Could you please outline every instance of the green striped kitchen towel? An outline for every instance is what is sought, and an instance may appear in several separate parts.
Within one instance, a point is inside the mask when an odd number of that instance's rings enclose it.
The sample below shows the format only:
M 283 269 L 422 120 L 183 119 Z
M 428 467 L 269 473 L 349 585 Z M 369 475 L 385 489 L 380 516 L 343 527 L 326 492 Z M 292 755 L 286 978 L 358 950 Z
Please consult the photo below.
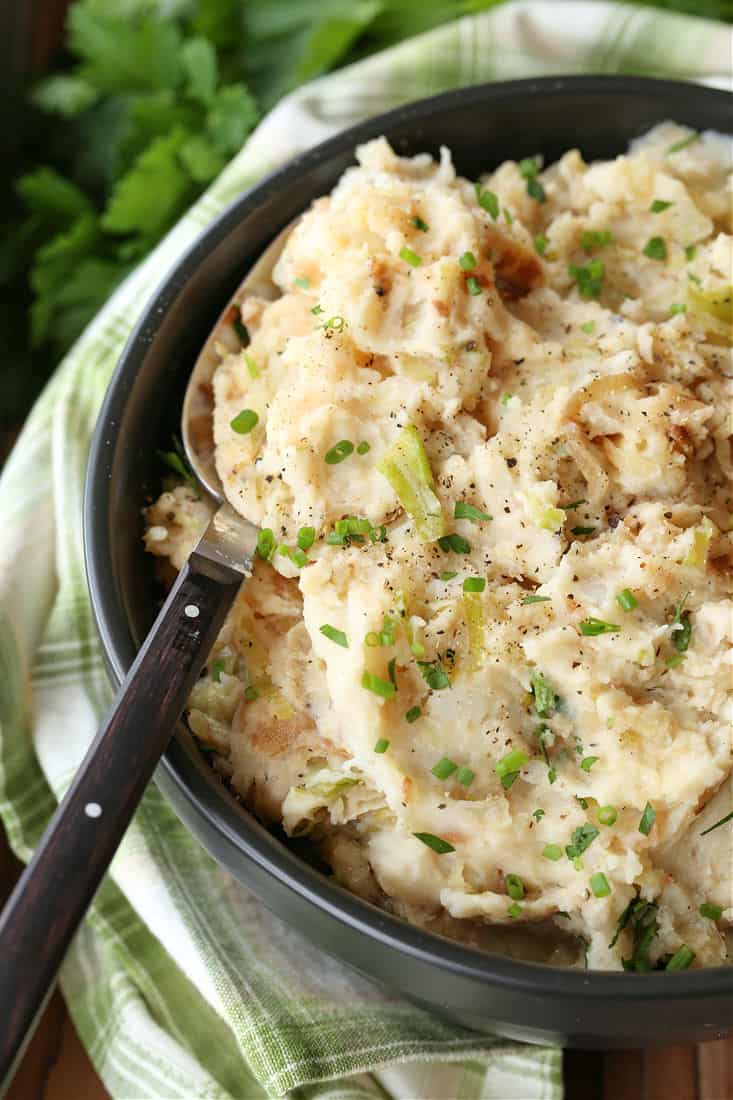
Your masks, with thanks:
M 454 22 L 300 89 L 273 110 L 216 182 L 115 294 L 65 359 L 32 413 L 0 480 L 0 788 L 0 811 L 15 852 L 27 859 L 60 794 L 66 789 L 110 696 L 91 619 L 82 558 L 81 499 L 88 442 L 107 381 L 140 309 L 173 262 L 225 205 L 274 166 L 345 126 L 411 99 L 480 81 L 582 71 L 651 73 L 727 85 L 731 58 L 728 27 L 629 4 L 520 1 Z M 249 892 L 214 865 L 151 786 L 65 963 L 61 980 L 72 1017 L 97 1069 L 113 1097 L 134 1100 L 180 1097 L 248 1100 L 288 1094 L 301 1100 L 560 1098 L 561 1052 L 479 1037 L 376 989 L 318 952 L 265 911 Z

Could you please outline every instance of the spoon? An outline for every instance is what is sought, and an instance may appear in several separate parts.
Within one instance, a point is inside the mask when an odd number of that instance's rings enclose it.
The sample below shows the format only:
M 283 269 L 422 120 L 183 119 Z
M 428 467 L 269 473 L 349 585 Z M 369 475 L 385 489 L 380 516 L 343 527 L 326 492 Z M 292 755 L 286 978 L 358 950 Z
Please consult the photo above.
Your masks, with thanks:
M 114 855 L 155 768 L 172 737 L 177 722 L 242 582 L 251 574 L 258 530 L 227 504 L 214 462 L 211 381 L 220 357 L 216 348 L 237 351 L 242 347 L 233 327 L 238 302 L 254 294 L 272 299 L 278 295 L 270 277 L 292 226 L 288 225 L 270 244 L 235 292 L 199 354 L 188 382 L 182 413 L 182 434 L 186 455 L 197 481 L 219 507 L 175 582 L 97 734 L 0 917 L 0 1093 L 7 1082 L 45 1004 L 66 951 Z

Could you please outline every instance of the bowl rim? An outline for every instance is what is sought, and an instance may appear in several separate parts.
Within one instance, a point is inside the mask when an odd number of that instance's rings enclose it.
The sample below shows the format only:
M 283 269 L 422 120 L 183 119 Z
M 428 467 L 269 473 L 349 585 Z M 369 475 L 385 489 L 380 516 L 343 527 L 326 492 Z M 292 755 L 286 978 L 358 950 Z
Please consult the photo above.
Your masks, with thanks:
M 660 121 L 674 116 L 675 104 L 693 100 L 730 106 L 731 93 L 704 85 L 645 77 L 561 75 L 473 85 L 417 100 L 361 122 L 299 154 L 238 196 L 206 227 L 169 270 L 147 302 L 120 355 L 101 405 L 88 457 L 83 507 L 84 556 L 93 613 L 109 674 L 118 685 L 127 673 L 130 627 L 112 576 L 109 483 L 122 414 L 131 384 L 143 364 L 149 346 L 167 310 L 182 289 L 188 272 L 226 237 L 230 229 L 303 172 L 399 124 L 418 122 L 435 110 L 446 111 L 533 95 L 627 95 L 637 92 L 660 100 Z M 195 816 L 203 817 L 211 830 L 305 900 L 352 930 L 414 959 L 482 984 L 491 983 L 538 996 L 549 996 L 570 1001 L 578 999 L 692 1000 L 702 997 L 732 996 L 733 967 L 725 965 L 675 973 L 651 972 L 642 976 L 626 972 L 568 969 L 482 951 L 419 928 L 363 900 L 321 874 L 269 832 L 222 787 L 212 799 L 212 785 L 175 735 L 160 764 L 166 787 L 172 787 Z

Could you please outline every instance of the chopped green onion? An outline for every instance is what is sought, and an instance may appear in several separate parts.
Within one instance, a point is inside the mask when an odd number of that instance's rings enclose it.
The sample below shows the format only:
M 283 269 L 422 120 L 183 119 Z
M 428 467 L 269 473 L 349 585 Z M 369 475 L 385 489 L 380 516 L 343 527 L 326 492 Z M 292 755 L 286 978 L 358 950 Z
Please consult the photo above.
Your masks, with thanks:
M 309 310 L 314 315 L 319 315 L 324 312 L 323 307 L 318 304 Z
M 356 448 L 356 452 L 361 456 L 367 454 L 370 450 L 370 444 L 366 441 L 361 441 Z
M 677 653 L 670 656 L 666 659 L 665 663 L 668 668 L 673 669 L 677 667 L 682 663 L 684 659 L 684 655 L 680 653 Z
M 482 293 L 482 288 L 478 279 L 473 276 L 469 276 L 466 280 L 466 287 L 470 295 L 477 296 Z
M 396 657 L 392 657 L 389 661 L 387 666 L 389 679 L 392 684 L 396 690 L 398 690 L 396 680 L 395 670 L 396 668 Z
M 536 822 L 539 823 L 541 819 L 545 816 L 545 810 L 539 808 L 533 811 L 532 815 Z
M 508 894 L 515 900 L 521 900 L 525 895 L 525 888 L 522 880 L 518 875 L 512 874 L 508 874 L 505 879 Z
M 675 649 L 680 653 L 684 653 L 688 649 L 691 635 L 692 625 L 689 612 L 684 611 L 685 605 L 690 592 L 686 592 L 675 609 L 671 625 L 672 629 L 671 636 L 672 643 Z M 680 629 L 673 629 L 678 626 Z
M 257 545 L 257 552 L 260 558 L 264 560 L 271 560 L 275 550 L 275 538 L 272 529 L 268 528 L 263 528 L 258 532 Z
M 696 249 L 695 245 L 690 245 L 685 247 L 685 256 L 687 261 L 689 262 L 693 261 L 696 255 Z M 688 277 L 699 283 L 701 281 L 694 276 L 690 273 L 688 273 Z
M 621 629 L 620 625 L 609 623 L 593 617 L 590 617 L 580 623 L 580 631 L 582 635 L 590 637 L 616 632 Z
M 413 706 L 406 712 L 405 716 L 405 720 L 410 724 L 414 723 L 418 719 L 421 717 L 422 712 L 420 706 Z
M 439 579 L 442 581 L 449 581 L 453 579 L 458 575 L 456 571 L 444 571 L 439 574 Z
M 308 277 L 299 277 L 294 280 L 294 284 L 299 287 L 303 289 L 308 289 L 310 286 L 310 281 Z
M 249 354 L 243 353 L 246 366 L 250 377 L 255 378 L 260 377 L 260 371 L 254 359 Z
M 544 602 L 551 602 L 551 597 L 533 594 L 528 594 L 522 601 L 523 605 L 529 605 Z
M 548 718 L 555 712 L 559 699 L 554 688 L 541 671 L 534 669 L 530 676 L 530 689 L 534 699 L 534 707 L 537 714 L 540 718 Z
M 700 834 L 702 836 L 706 835 L 729 821 L 733 820 L 733 811 L 720 819 L 711 826 L 702 831 Z
M 442 780 L 446 779 L 458 769 L 458 765 L 448 758 L 444 757 L 435 764 L 431 770 L 432 774 L 437 778 Z
M 230 422 L 230 426 L 235 433 L 244 435 L 249 434 L 259 421 L 259 416 L 254 410 L 248 409 L 244 409 L 237 414 Z
M 581 764 L 581 768 L 584 772 L 589 773 L 594 764 L 597 763 L 600 758 L 596 756 L 589 756 L 582 759 Z
M 687 305 L 683 303 L 673 303 L 670 307 L 670 317 L 671 317 L 687 312 Z
M 638 826 L 638 831 L 647 837 L 650 833 L 656 820 L 656 812 L 651 803 L 647 802 Z
M 467 519 L 476 522 L 489 521 L 494 517 L 466 502 L 459 501 L 455 503 L 454 512 L 454 518 L 459 519 Z
M 321 634 L 334 643 L 344 648 L 349 648 L 346 634 L 342 631 L 328 624 L 324 624 L 319 628 Z
M 499 216 L 499 210 L 500 210 L 498 197 L 492 191 L 482 189 L 481 184 L 478 182 L 475 183 L 475 190 L 478 202 L 482 209 L 488 212 L 493 220 L 497 220 Z
M 638 601 L 632 592 L 627 588 L 617 594 L 616 601 L 623 611 L 630 612 L 638 606 Z
M 348 440 L 341 440 L 328 450 L 324 456 L 326 464 L 333 465 L 339 464 L 354 452 L 354 446 L 352 442 Z
M 579 507 L 584 504 L 589 503 L 584 499 L 579 499 L 562 506 L 562 511 L 567 511 L 575 509 Z
M 599 231 L 587 230 L 582 232 L 581 241 L 581 246 L 585 252 L 590 252 L 595 248 L 601 248 L 613 242 L 614 238 L 612 232 L 605 230 Z
M 364 670 L 361 681 L 361 686 L 365 689 L 385 699 L 391 699 L 394 695 L 396 690 L 394 684 L 381 678 L 376 675 Z
M 338 332 L 342 331 L 346 324 L 345 318 L 340 315 L 334 315 L 334 316 L 325 321 L 322 326 L 326 330 L 332 330 Z
M 702 916 L 710 919 L 716 921 L 721 918 L 723 911 L 722 907 L 713 903 L 702 903 L 699 908 L 699 912 Z
M 682 944 L 667 962 L 666 967 L 666 971 L 677 971 L 684 970 L 690 967 L 696 956 L 694 952 L 687 945 Z
M 461 766 L 456 774 L 456 779 L 459 784 L 467 788 L 473 781 L 475 777 L 473 770 L 466 766 Z
M 412 834 L 428 847 L 432 849 L 437 854 L 441 855 L 455 851 L 455 847 L 445 840 L 431 833 L 417 832 Z
M 308 550 L 314 543 L 316 534 L 315 528 L 311 526 L 302 526 L 297 533 L 297 546 L 304 551 Z
M 370 631 L 365 635 L 364 642 L 368 647 L 377 647 L 381 645 L 381 634 L 374 631 Z
M 649 210 L 653 213 L 659 213 L 669 208 L 674 202 L 656 199 L 651 204 Z
M 236 334 L 243 345 L 247 345 L 249 342 L 249 336 L 248 331 L 242 320 L 239 312 L 237 312 L 234 317 L 232 324 Z
M 547 237 L 543 234 L 537 234 L 534 238 L 534 247 L 537 254 L 541 256 L 544 256 L 549 242 Z
M 418 661 L 417 664 L 424 679 L 432 690 L 442 690 L 450 687 L 450 681 L 446 673 L 438 661 L 434 662 L 428 662 Z
M 244 696 L 245 700 L 250 702 L 255 700 L 259 697 L 259 693 L 254 686 L 248 686 L 244 691 Z
M 577 526 L 571 529 L 571 533 L 575 535 L 581 536 L 585 536 L 590 535 L 595 532 L 596 529 L 595 526 Z
M 399 251 L 399 257 L 413 267 L 418 267 L 422 265 L 423 261 L 421 257 L 406 245 Z
M 596 812 L 597 818 L 600 823 L 605 826 L 611 826 L 617 821 L 617 810 L 611 805 L 607 805 L 598 808 Z
M 216 660 L 212 663 L 211 670 L 211 674 L 214 681 L 220 684 L 221 680 L 221 674 L 225 667 L 225 662 L 222 660 Z
M 467 272 L 474 270 L 477 262 L 474 254 L 470 251 L 466 251 L 459 257 L 459 264 L 462 269 Z
M 585 265 L 568 264 L 568 272 L 575 281 L 581 297 L 586 298 L 599 298 L 602 291 L 605 274 L 605 265 L 599 260 L 594 260 Z
M 542 166 L 542 158 L 538 156 L 523 159 L 519 162 L 518 167 L 520 174 L 526 181 L 528 195 L 541 203 L 546 201 L 546 194 L 542 185 L 536 177 Z
M 700 139 L 700 134 L 696 131 L 692 131 L 687 137 L 679 141 L 668 147 L 666 151 L 667 155 L 676 153 L 686 148 L 695 142 Z
M 504 392 L 501 396 L 500 400 L 502 405 L 506 407 L 511 400 L 513 395 L 508 392 Z
M 521 905 L 517 902 L 514 902 L 507 910 L 508 915 L 513 919 L 518 918 L 521 914 L 523 910 Z
M 599 898 L 608 897 L 611 893 L 611 888 L 606 877 L 603 872 L 597 872 L 590 876 L 590 883 L 591 889 L 595 897 Z
M 440 501 L 435 493 L 433 476 L 423 442 L 415 426 L 409 423 L 400 433 L 395 441 L 379 462 L 378 469 L 386 478 L 395 492 L 404 510 L 413 518 L 418 534 L 423 541 L 432 541 L 444 534 L 445 524 Z
M 519 775 L 520 770 L 527 762 L 529 758 L 521 749 L 516 749 L 511 751 L 503 757 L 497 762 L 495 770 L 505 790 L 509 789 Z
M 470 543 L 462 536 L 456 533 L 442 536 L 438 538 L 438 544 L 443 552 L 451 552 L 467 554 L 471 551 Z
M 557 861 L 561 859 L 563 854 L 561 846 L 556 844 L 546 844 L 542 853 L 543 857 L 552 861 Z
M 580 327 L 582 331 L 589 335 L 593 333 L 597 324 L 594 320 L 590 320 L 590 321 L 583 323 Z
M 571 836 L 571 842 L 565 849 L 568 859 L 572 861 L 576 860 L 591 844 L 600 834 L 599 830 L 587 822 L 581 826 L 575 828 Z
M 663 238 L 657 236 L 649 239 L 643 250 L 643 254 L 649 258 L 659 261 L 665 261 L 667 258 L 667 250 L 665 242 Z
M 487 583 L 484 578 L 470 577 L 463 580 L 463 592 L 483 592 Z
M 375 754 L 384 754 L 389 747 L 390 743 L 389 739 L 381 738 L 375 743 L 374 750 Z
M 508 208 L 503 208 L 503 213 L 504 219 L 507 225 L 513 224 L 513 216 Z
M 412 225 L 419 230 L 423 232 L 428 232 L 429 228 L 428 224 L 419 216 L 415 215 L 411 220 Z

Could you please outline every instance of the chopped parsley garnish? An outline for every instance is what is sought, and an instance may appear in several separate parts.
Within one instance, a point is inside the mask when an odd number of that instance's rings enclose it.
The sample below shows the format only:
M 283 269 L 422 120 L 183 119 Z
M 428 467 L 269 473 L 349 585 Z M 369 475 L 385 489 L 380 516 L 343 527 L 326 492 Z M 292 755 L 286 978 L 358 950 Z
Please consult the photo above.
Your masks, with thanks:
M 587 822 L 573 830 L 571 837 L 571 843 L 564 848 L 568 859 L 572 861 L 576 860 L 591 844 L 600 834 L 599 830 Z
M 666 971 L 675 971 L 684 970 L 690 967 L 695 958 L 695 952 L 690 949 L 687 945 L 682 944 L 667 962 L 666 967 Z
M 665 261 L 667 258 L 667 250 L 665 242 L 663 238 L 657 236 L 649 239 L 643 250 L 643 254 L 649 258 L 658 261 Z
M 396 689 L 394 684 L 364 669 L 361 681 L 361 686 L 376 695 L 388 700 L 394 696 Z
M 459 258 L 459 264 L 462 269 L 467 272 L 474 270 L 477 262 L 474 254 L 469 251 L 465 251 Z
M 699 908 L 699 912 L 702 916 L 715 921 L 719 920 L 721 918 L 723 911 L 722 907 L 713 903 L 702 903 Z
M 593 617 L 590 617 L 580 623 L 580 631 L 582 635 L 592 637 L 620 631 L 621 627 L 616 624 L 609 623 Z
M 656 199 L 651 204 L 649 210 L 653 213 L 659 213 L 669 208 L 674 202 Z
M 484 591 L 486 584 L 485 578 L 473 577 L 464 578 L 463 585 L 463 591 L 469 593 L 479 593 Z
M 595 897 L 599 898 L 608 897 L 611 893 L 611 888 L 606 877 L 603 872 L 597 872 L 590 876 L 590 883 L 591 889 Z
M 361 456 L 367 454 L 370 450 L 370 444 L 366 441 L 361 441 L 356 448 L 356 453 Z
M 616 600 L 621 609 L 625 612 L 630 612 L 638 606 L 638 601 L 632 592 L 627 588 L 616 595 Z
M 257 543 L 257 554 L 264 560 L 271 560 L 275 550 L 275 537 L 271 528 L 261 528 L 258 534 Z
M 582 759 L 580 764 L 581 768 L 584 772 L 589 773 L 594 764 L 597 763 L 600 758 L 596 756 L 589 756 Z
M 374 746 L 374 752 L 377 754 L 384 754 L 387 750 L 389 748 L 390 742 L 388 739 L 383 738 L 379 738 Z
M 406 245 L 400 250 L 399 254 L 400 258 L 413 267 L 418 267 L 422 265 L 423 261 L 421 257 L 408 246 Z
M 339 464 L 352 454 L 354 450 L 354 444 L 348 440 L 341 440 L 328 450 L 324 456 L 326 464 L 333 465 Z
M 444 571 L 439 574 L 439 579 L 444 582 L 449 581 L 453 579 L 458 575 L 456 571 Z
M 549 242 L 547 237 L 543 234 L 537 234 L 534 238 L 534 247 L 537 254 L 541 256 L 544 256 Z
M 596 323 L 593 319 L 582 324 L 580 327 L 583 332 L 589 335 L 593 333 L 596 327 Z
M 514 902 L 507 910 L 508 916 L 513 919 L 515 919 L 519 917 L 523 911 L 522 907 L 518 902 Z
M 581 245 L 584 251 L 588 253 L 597 248 L 601 248 L 613 242 L 614 238 L 612 232 L 607 230 L 598 231 L 592 230 L 584 230 L 581 236 Z
M 577 526 L 571 529 L 571 534 L 579 536 L 587 536 L 593 534 L 597 528 L 594 526 Z
M 243 409 L 230 421 L 230 426 L 235 433 L 243 435 L 249 434 L 259 421 L 259 416 L 254 410 L 248 409 Z
M 310 286 L 310 281 L 308 277 L 299 277 L 294 280 L 294 284 L 300 288 L 304 289 L 308 289 Z
M 733 820 L 733 811 L 728 814 L 709 827 L 702 831 L 700 835 L 704 836 L 721 826 L 732 820 Z
M 411 222 L 414 227 L 422 232 L 429 232 L 429 226 L 420 216 L 416 215 L 411 220 Z
M 518 875 L 512 874 L 508 874 L 505 879 L 508 895 L 515 900 L 520 900 L 524 898 L 525 894 L 525 888 L 522 880 Z
M 221 674 L 225 668 L 225 662 L 221 659 L 213 661 L 211 668 L 211 673 L 213 680 L 217 683 L 221 683 Z
M 458 765 L 449 758 L 443 757 L 432 767 L 431 771 L 434 776 L 441 780 L 445 780 L 458 770 Z
M 482 209 L 489 213 L 493 220 L 498 220 L 500 208 L 498 197 L 492 191 L 482 189 L 481 184 L 476 181 L 475 189 L 477 200 Z
M 472 769 L 466 766 L 461 766 L 456 773 L 456 779 L 459 784 L 467 788 L 473 781 L 475 777 L 475 774 Z
M 512 785 L 519 775 L 520 770 L 527 762 L 529 758 L 521 749 L 516 749 L 511 751 L 498 761 L 495 769 L 504 789 L 508 790 Z
M 688 136 L 668 147 L 666 151 L 667 155 L 676 153 L 688 147 L 700 139 L 700 134 L 696 131 L 692 131 Z
M 548 718 L 554 713 L 559 702 L 559 697 L 555 692 L 554 688 L 541 671 L 533 670 L 530 677 L 530 689 L 534 699 L 534 708 L 539 718 Z
M 481 284 L 477 278 L 473 276 L 469 276 L 466 280 L 466 287 L 470 295 L 477 296 L 481 294 L 482 292 Z
M 568 264 L 568 274 L 575 280 L 578 291 L 583 298 L 599 298 L 602 291 L 605 274 L 605 265 L 598 259 L 590 261 L 587 265 Z
M 433 834 L 425 832 L 417 832 L 412 834 L 424 844 L 436 853 L 440 855 L 456 851 L 454 847 L 447 841 Z
M 490 521 L 493 517 L 470 504 L 459 500 L 455 505 L 454 510 L 454 518 L 459 519 L 466 519 L 475 522 Z
M 539 155 L 535 157 L 523 158 L 518 165 L 520 175 L 526 180 L 527 192 L 529 196 L 537 201 L 542 203 L 546 201 L 546 194 L 544 189 L 537 176 L 542 167 L 542 159 Z
M 638 831 L 647 837 L 650 833 L 656 819 L 656 812 L 651 803 L 647 802 L 638 826 Z
M 321 634 L 328 639 L 338 645 L 344 648 L 349 648 L 346 634 L 342 631 L 328 624 L 324 624 L 319 628 Z
M 539 808 L 532 812 L 532 816 L 538 824 L 545 815 L 545 810 Z
M 450 681 L 445 671 L 442 667 L 439 661 L 431 662 L 418 661 L 417 663 L 421 673 L 428 686 L 433 690 L 442 690 L 450 687 Z
M 416 721 L 421 717 L 422 713 L 420 706 L 413 706 L 405 713 L 405 719 L 410 725 Z
M 617 821 L 617 811 L 611 804 L 597 808 L 596 814 L 598 821 L 605 826 L 611 826 Z
M 545 858 L 552 861 L 559 861 L 562 857 L 563 851 L 560 845 L 554 844 L 546 844 L 541 855 Z
M 551 602 L 551 597 L 533 594 L 528 594 L 522 601 L 523 605 L 528 605 L 546 602 Z
M 315 528 L 311 526 L 302 526 L 297 533 L 297 546 L 304 551 L 308 550 L 314 543 L 316 534 Z
M 255 686 L 249 686 L 245 688 L 243 695 L 246 701 L 250 702 L 254 701 L 259 698 L 259 693 Z
M 438 544 L 444 552 L 451 552 L 466 554 L 470 553 L 471 548 L 469 542 L 462 536 L 456 533 L 452 533 L 438 538 Z

